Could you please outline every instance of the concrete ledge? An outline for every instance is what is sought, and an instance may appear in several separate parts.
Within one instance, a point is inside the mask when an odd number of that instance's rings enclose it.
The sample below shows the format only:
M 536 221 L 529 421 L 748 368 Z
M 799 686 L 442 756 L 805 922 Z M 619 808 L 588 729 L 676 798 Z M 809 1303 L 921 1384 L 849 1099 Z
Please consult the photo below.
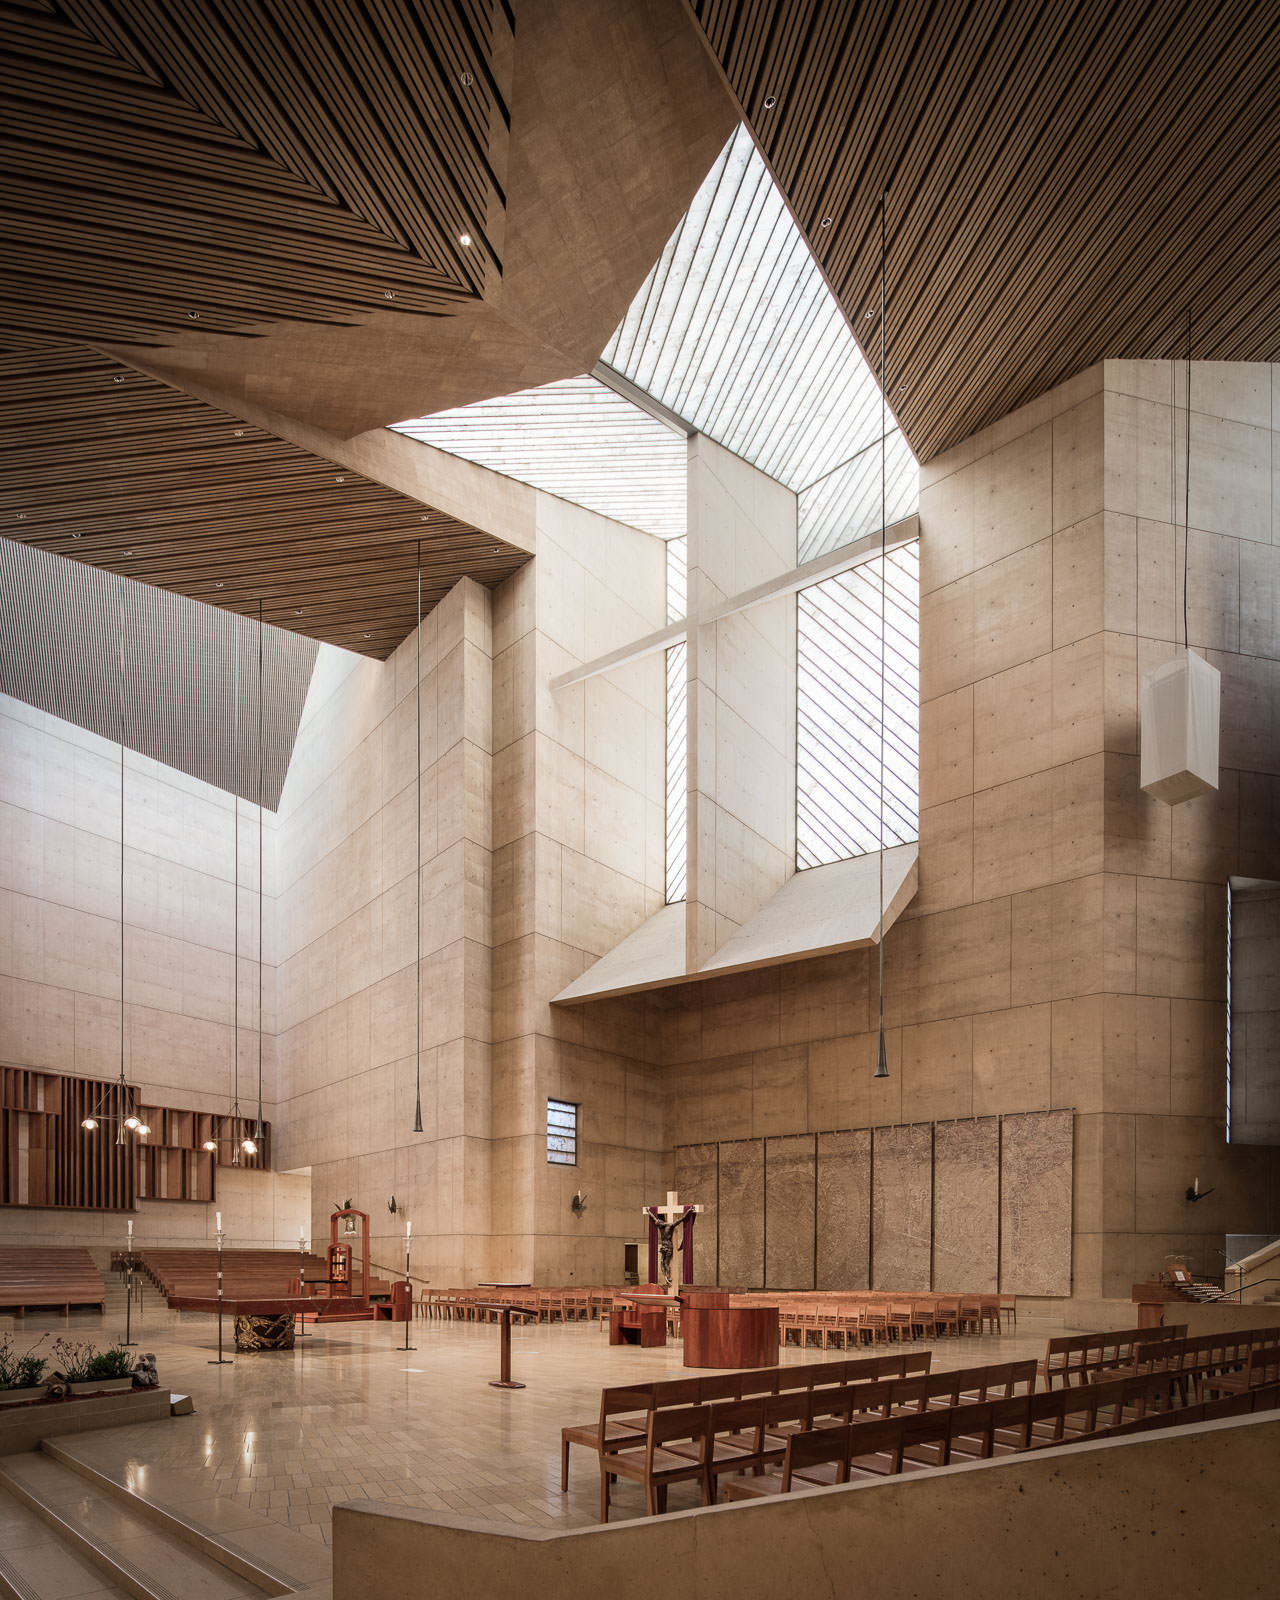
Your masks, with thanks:
M 657 1581 L 666 1600 L 777 1600 L 778 1595 L 827 1595 L 864 1589 L 878 1600 L 916 1600 L 921 1595 L 979 1594 L 990 1600 L 1154 1593 L 1264 1594 L 1274 1585 L 1280 1418 L 1265 1414 L 1123 1439 L 1086 1443 L 903 1478 L 559 1533 L 489 1524 L 365 1501 L 333 1507 L 333 1600 L 365 1600 L 371 1573 L 402 1600 L 441 1594 L 517 1600 L 540 1594 L 608 1593 L 612 1600 L 650 1600 Z
M 170 1391 L 163 1385 L 158 1388 L 35 1403 L 0 1412 L 0 1456 L 37 1449 L 43 1439 L 76 1434 L 92 1430 L 169 1418 Z

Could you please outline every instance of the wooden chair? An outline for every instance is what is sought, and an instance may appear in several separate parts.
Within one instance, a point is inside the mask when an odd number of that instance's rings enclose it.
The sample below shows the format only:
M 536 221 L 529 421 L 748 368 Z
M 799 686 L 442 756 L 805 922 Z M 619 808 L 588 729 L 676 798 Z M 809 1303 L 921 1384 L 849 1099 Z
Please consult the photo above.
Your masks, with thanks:
M 888 1343 L 888 1314 L 883 1306 L 863 1308 L 860 1313 L 861 1330 L 869 1334 L 873 1348 L 876 1342 Z
M 800 1489 L 848 1482 L 850 1429 L 845 1426 L 814 1432 L 795 1433 L 788 1440 L 780 1471 L 749 1479 L 735 1479 L 725 1485 L 725 1496 L 729 1501 L 763 1498 Z
M 910 1303 L 895 1302 L 888 1307 L 888 1331 L 897 1335 L 898 1344 L 911 1341 L 914 1335 L 913 1309 Z
M 937 1339 L 938 1329 L 933 1302 L 913 1301 L 911 1309 L 912 1328 L 919 1328 L 921 1339 Z
M 718 1402 L 710 1406 L 710 1422 L 707 1438 L 702 1444 L 696 1441 L 678 1442 L 670 1447 L 673 1453 L 695 1459 L 700 1455 L 704 1458 L 710 1475 L 712 1489 L 711 1502 L 716 1503 L 718 1478 L 729 1474 L 760 1470 L 764 1462 L 765 1449 L 764 1416 L 767 1399 L 759 1397 Z M 770 1440 L 770 1456 L 776 1455 L 783 1447 Z
M 649 1408 L 653 1402 L 653 1387 L 650 1383 L 606 1388 L 602 1391 L 600 1415 L 596 1422 L 565 1427 L 561 1429 L 561 1447 L 562 1459 L 561 1492 L 567 1492 L 570 1445 L 577 1444 L 593 1450 L 600 1454 L 615 1448 L 634 1447 L 644 1440 Z
M 649 1413 L 644 1445 L 600 1454 L 601 1491 L 601 1522 L 607 1523 L 611 1501 L 610 1483 L 624 1477 L 640 1483 L 644 1490 L 646 1514 L 653 1515 L 666 1511 L 668 1487 L 675 1482 L 694 1480 L 700 1484 L 702 1505 L 711 1505 L 711 1474 L 708 1460 L 711 1409 L 696 1405 Z M 700 1446 L 694 1458 L 676 1453 L 670 1446 L 677 1442 L 692 1442 Z
M 999 1294 L 997 1297 L 1000 1315 L 1003 1320 L 1007 1320 L 1015 1328 L 1017 1323 L 1016 1304 L 1016 1294 Z
M 959 1297 L 938 1297 L 934 1304 L 934 1317 L 936 1332 L 940 1335 L 945 1331 L 948 1337 L 959 1336 Z

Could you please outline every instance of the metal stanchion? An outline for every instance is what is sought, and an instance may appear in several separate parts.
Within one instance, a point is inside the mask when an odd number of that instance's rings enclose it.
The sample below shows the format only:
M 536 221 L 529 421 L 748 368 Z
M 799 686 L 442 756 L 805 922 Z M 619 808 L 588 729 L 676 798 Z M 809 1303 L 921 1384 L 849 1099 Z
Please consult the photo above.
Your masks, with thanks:
M 218 1311 L 218 1355 L 216 1360 L 207 1362 L 207 1364 L 231 1364 L 231 1358 L 225 1358 L 223 1354 L 223 1245 L 224 1235 L 221 1227 L 219 1214 L 217 1233 L 217 1289 Z

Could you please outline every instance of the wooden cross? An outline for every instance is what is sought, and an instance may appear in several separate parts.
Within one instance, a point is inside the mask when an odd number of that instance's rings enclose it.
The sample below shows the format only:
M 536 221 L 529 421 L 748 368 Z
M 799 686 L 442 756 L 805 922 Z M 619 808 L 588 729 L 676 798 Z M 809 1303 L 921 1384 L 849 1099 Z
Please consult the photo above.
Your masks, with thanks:
M 691 1210 L 696 1214 L 700 1214 L 704 1208 L 699 1204 L 688 1207 L 679 1201 L 678 1191 L 668 1191 L 665 1205 L 652 1208 L 667 1222 L 679 1221 L 685 1214 L 686 1210 Z M 647 1207 L 644 1214 L 648 1215 Z

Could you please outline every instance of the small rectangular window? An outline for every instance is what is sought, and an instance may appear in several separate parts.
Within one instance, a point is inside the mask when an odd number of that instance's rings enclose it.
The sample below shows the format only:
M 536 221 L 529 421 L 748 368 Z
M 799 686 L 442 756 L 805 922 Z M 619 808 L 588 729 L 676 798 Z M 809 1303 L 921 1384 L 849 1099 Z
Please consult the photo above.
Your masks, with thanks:
M 579 1108 L 577 1104 L 547 1099 L 547 1159 L 550 1164 L 577 1165 L 577 1129 Z

